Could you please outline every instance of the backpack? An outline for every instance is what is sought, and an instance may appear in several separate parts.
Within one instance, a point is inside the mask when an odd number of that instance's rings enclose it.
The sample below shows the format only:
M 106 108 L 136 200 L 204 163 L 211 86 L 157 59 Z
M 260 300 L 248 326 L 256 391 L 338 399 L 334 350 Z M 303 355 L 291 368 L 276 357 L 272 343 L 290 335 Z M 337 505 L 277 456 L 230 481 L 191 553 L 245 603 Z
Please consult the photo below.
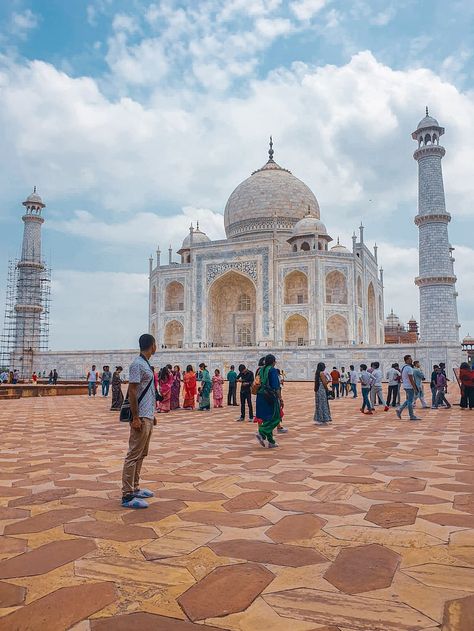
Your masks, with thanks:
M 251 393 L 255 395 L 259 392 L 261 385 L 260 369 L 259 369 L 256 374 L 255 379 L 251 387 Z

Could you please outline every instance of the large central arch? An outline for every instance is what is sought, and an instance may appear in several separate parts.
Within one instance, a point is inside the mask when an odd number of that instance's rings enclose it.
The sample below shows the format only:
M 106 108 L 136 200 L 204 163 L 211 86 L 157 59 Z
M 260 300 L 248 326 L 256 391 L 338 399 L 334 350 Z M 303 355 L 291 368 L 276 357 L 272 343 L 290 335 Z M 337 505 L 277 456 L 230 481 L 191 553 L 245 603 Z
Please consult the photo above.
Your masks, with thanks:
M 249 278 L 235 271 L 229 271 L 214 281 L 209 290 L 207 306 L 208 320 L 208 341 L 215 346 L 253 346 L 255 342 L 256 294 L 256 287 Z

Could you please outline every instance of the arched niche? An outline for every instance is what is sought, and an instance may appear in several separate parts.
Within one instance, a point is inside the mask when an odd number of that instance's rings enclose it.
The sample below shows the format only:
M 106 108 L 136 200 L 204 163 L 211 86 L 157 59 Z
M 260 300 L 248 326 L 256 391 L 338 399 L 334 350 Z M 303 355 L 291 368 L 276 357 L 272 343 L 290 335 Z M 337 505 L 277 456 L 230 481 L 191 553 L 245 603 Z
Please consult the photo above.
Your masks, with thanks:
M 284 304 L 308 304 L 308 279 L 305 273 L 298 270 L 296 270 L 289 273 L 284 280 Z
M 154 285 L 152 286 L 151 299 L 151 312 L 154 313 L 156 312 L 157 306 L 157 295 L 156 286 Z
M 326 324 L 327 340 L 327 344 L 331 346 L 343 346 L 349 344 L 348 324 L 346 318 L 338 314 L 336 314 L 329 317 Z
M 310 251 L 310 244 L 307 242 L 305 241 L 301 243 L 300 249 L 303 251 Z
M 362 283 L 361 278 L 359 275 L 357 278 L 357 303 L 359 307 L 363 307 L 363 302 Z
M 184 311 L 184 288 L 183 284 L 177 281 L 172 281 L 166 286 L 165 293 L 165 311 Z
M 255 341 L 256 287 L 249 278 L 233 270 L 226 273 L 214 281 L 209 289 L 207 305 L 208 321 L 208 341 L 215 346 L 253 346 Z
M 182 323 L 176 320 L 173 320 L 168 322 L 165 326 L 164 333 L 164 343 L 166 347 L 171 348 L 182 348 L 184 340 L 184 328 Z
M 363 325 L 362 320 L 363 319 L 359 318 L 358 323 L 358 343 L 361 344 L 363 343 Z
M 303 315 L 295 314 L 287 318 L 285 322 L 285 344 L 290 345 L 303 346 L 308 344 L 309 332 L 309 326 L 308 321 Z
M 325 283 L 326 285 L 326 303 L 333 304 L 347 304 L 348 300 L 347 285 L 345 275 L 335 269 L 327 274 Z
M 368 338 L 369 344 L 377 344 L 377 336 L 376 313 L 376 301 L 374 288 L 372 282 L 370 282 L 368 288 L 367 300 L 368 314 Z

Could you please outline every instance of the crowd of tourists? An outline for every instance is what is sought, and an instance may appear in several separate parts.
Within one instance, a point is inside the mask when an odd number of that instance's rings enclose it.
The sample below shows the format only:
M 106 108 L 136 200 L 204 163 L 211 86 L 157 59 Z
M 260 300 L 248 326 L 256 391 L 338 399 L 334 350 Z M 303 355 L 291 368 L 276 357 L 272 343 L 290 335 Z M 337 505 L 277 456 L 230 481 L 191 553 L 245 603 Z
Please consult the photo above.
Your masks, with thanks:
M 129 370 L 129 386 L 125 401 L 122 393 L 121 366 L 117 366 L 112 376 L 112 409 L 121 411 L 121 419 L 130 423 L 129 447 L 125 458 L 122 477 L 122 506 L 129 508 L 147 508 L 147 498 L 154 496 L 152 490 L 140 488 L 140 471 L 143 460 L 147 454 L 153 427 L 156 423 L 156 413 L 166 414 L 178 409 L 208 411 L 211 407 L 222 408 L 224 400 L 224 381 L 228 381 L 227 406 L 237 406 L 237 387 L 240 383 L 240 415 L 236 420 L 244 423 L 248 412 L 248 421 L 257 424 L 256 438 L 260 446 L 272 449 L 278 447 L 273 434 L 289 431 L 282 424 L 284 413 L 283 389 L 285 373 L 276 367 L 276 358 L 272 353 L 261 358 L 254 373 L 247 365 L 240 364 L 237 372 L 232 365 L 224 380 L 219 369 L 214 369 L 212 377 L 205 363 L 200 363 L 197 371 L 189 364 L 183 373 L 179 366 L 166 365 L 157 371 L 149 362 L 156 350 L 156 343 L 152 335 L 144 334 L 139 338 L 140 354 L 132 363 Z M 381 382 L 385 379 L 379 362 L 373 361 L 370 367 L 361 363 L 357 371 L 354 365 L 329 370 L 323 362 L 318 363 L 315 374 L 314 385 L 315 400 L 314 421 L 317 425 L 329 425 L 332 421 L 329 401 L 346 397 L 358 398 L 360 393 L 362 400 L 361 413 L 373 415 L 377 404 L 386 412 L 393 407 L 399 420 L 406 408 L 411 421 L 421 420 L 413 412 L 419 399 L 422 408 L 452 407 L 446 397 L 448 382 L 444 363 L 434 366 L 430 379 L 431 407 L 426 402 L 423 383 L 425 376 L 419 362 L 406 355 L 402 366 L 394 362 L 384 375 L 389 387 L 386 400 Z M 474 368 L 462 363 L 459 373 L 462 409 L 474 409 Z M 94 365 L 88 376 L 95 372 L 92 383 L 102 380 L 104 373 L 110 372 L 106 366 L 100 377 Z M 400 403 L 401 389 L 405 395 L 404 403 Z M 254 413 L 252 395 L 256 396 L 256 408 Z

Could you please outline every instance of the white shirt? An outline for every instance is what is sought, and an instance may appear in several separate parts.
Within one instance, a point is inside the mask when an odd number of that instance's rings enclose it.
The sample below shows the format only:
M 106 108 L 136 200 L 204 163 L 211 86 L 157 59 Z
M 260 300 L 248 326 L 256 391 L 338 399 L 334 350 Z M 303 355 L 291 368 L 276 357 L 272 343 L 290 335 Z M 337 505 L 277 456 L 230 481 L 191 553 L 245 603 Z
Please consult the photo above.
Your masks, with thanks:
M 356 384 L 359 382 L 359 378 L 358 373 L 354 370 L 355 371 L 350 371 L 349 376 L 351 385 L 352 384 Z
M 374 369 L 372 373 L 373 383 L 374 386 L 382 386 L 383 374 L 379 367 L 378 369 Z
M 402 384 L 405 389 L 413 389 L 413 386 L 409 378 L 410 374 L 413 378 L 413 367 L 407 364 L 405 364 L 402 368 L 401 372 L 402 378 Z
M 386 377 L 388 381 L 388 386 L 393 386 L 398 385 L 399 381 L 400 373 L 400 371 L 395 368 L 391 367 L 392 368 L 389 368 L 386 374 Z
M 91 382 L 96 382 L 97 380 L 97 371 L 96 371 L 90 370 L 92 371 L 89 371 L 88 381 Z

